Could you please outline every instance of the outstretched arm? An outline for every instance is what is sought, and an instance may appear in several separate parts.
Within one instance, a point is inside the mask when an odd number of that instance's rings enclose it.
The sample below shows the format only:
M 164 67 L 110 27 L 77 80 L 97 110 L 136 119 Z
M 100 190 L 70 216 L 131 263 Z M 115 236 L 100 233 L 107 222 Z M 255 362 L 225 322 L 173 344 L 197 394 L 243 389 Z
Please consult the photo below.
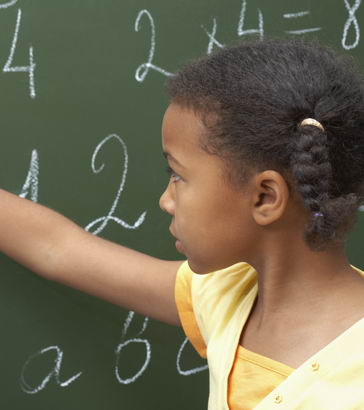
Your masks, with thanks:
M 174 325 L 180 325 L 178 314 L 174 299 L 174 288 L 176 273 L 182 261 L 166 261 L 155 258 L 98 237 L 89 233 L 62 215 L 46 207 L 19 197 L 4 190 L 0 190 L 0 251 L 45 278 L 62 283 L 146 316 Z

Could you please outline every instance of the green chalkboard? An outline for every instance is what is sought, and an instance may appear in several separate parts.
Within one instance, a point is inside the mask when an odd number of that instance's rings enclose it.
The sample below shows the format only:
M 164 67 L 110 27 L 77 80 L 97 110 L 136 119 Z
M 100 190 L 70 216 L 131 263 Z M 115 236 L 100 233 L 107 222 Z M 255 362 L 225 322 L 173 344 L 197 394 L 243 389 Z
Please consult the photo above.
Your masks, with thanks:
M 5 189 L 53 208 L 95 234 L 157 257 L 167 259 L 179 259 L 168 231 L 169 217 L 159 209 L 158 199 L 167 182 L 164 160 L 161 153 L 161 121 L 168 102 L 164 89 L 166 77 L 173 74 L 187 60 L 252 36 L 303 36 L 316 39 L 357 57 L 364 66 L 363 44 L 360 40 L 360 31 L 364 21 L 364 7 L 359 0 L 243 0 L 220 1 L 134 0 L 0 0 L 0 113 L 1 117 L 0 185 Z M 37 276 L 6 257 L 0 254 L 1 387 L 0 408 L 15 410 L 77 410 L 202 409 L 207 407 L 208 389 L 208 372 L 206 364 L 192 349 L 181 329 L 151 320 Z M 348 241 L 348 251 L 351 263 L 364 269 L 364 256 L 362 244 L 364 217 L 360 211 L 357 224 Z

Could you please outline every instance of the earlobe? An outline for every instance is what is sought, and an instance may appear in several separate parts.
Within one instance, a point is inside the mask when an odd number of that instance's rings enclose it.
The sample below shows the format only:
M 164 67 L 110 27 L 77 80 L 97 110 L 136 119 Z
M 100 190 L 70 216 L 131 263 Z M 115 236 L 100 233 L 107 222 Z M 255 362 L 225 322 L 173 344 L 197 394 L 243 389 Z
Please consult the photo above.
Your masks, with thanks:
M 288 186 L 284 178 L 278 172 L 271 170 L 267 170 L 255 176 L 253 200 L 253 217 L 258 225 L 268 225 L 280 219 L 284 213 L 286 209 L 289 197 L 289 191 Z

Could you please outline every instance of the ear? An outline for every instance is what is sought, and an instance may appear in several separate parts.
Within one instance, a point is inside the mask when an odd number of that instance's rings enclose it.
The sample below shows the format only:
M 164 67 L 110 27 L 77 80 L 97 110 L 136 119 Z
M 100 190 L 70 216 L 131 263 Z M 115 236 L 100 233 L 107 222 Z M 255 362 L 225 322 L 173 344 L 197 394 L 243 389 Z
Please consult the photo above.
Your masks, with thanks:
M 258 225 L 268 225 L 276 221 L 281 218 L 285 211 L 289 200 L 289 189 L 287 183 L 280 173 L 272 170 L 267 170 L 254 176 L 252 187 L 253 190 L 252 195 L 252 215 Z

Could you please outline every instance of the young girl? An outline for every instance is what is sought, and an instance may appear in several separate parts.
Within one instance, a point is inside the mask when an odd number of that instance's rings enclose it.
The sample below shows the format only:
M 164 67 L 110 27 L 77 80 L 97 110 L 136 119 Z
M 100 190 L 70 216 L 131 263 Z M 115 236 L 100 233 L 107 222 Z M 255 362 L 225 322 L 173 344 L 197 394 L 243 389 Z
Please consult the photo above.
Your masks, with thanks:
M 163 261 L 93 236 L 55 212 L 4 191 L 0 193 L 0 242 L 2 251 L 44 277 L 61 282 L 137 312 L 171 324 L 181 324 L 197 351 L 208 360 L 210 375 L 209 410 L 273 409 L 364 409 L 364 272 L 350 265 L 345 254 L 345 234 L 353 224 L 359 207 L 364 201 L 364 89 L 362 79 L 350 58 L 338 56 L 321 45 L 294 40 L 246 41 L 190 63 L 167 83 L 171 101 L 163 120 L 163 150 L 170 167 L 170 181 L 160 200 L 160 207 L 171 215 L 170 232 L 176 239 L 176 248 L 188 258 L 186 262 Z

